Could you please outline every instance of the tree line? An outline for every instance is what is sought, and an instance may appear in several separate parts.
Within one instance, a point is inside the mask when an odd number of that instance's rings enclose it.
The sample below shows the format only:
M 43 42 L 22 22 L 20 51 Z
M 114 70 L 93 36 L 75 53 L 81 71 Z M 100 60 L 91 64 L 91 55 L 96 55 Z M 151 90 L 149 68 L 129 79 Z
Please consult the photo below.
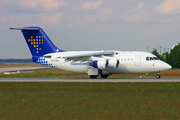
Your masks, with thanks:
M 0 64 L 7 63 L 31 63 L 32 61 L 32 59 L 0 59 Z
M 180 68 L 180 44 L 176 45 L 173 49 L 172 48 L 170 52 L 165 52 L 161 55 L 158 53 L 156 48 L 153 49 L 152 54 L 156 55 L 159 59 L 169 64 L 174 68 Z

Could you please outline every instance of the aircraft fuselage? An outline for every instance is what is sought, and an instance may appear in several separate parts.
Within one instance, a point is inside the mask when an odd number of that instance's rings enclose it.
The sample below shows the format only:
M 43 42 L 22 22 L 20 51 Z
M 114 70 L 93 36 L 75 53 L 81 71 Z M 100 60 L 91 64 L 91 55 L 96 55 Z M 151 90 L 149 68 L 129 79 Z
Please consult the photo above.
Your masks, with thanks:
M 127 74 L 146 73 L 158 73 L 167 70 L 171 68 L 171 66 L 164 62 L 160 60 L 155 60 L 154 58 L 158 58 L 156 56 L 150 53 L 146 52 L 142 52 L 134 51 L 130 52 L 128 51 L 122 52 L 124 51 L 114 51 L 114 54 L 110 56 L 107 57 L 119 59 L 119 64 L 117 68 L 112 68 L 102 69 L 103 72 L 107 74 Z M 75 52 L 68 52 L 54 53 L 43 55 L 46 56 L 52 56 L 50 57 L 43 57 L 38 60 L 45 59 L 44 60 L 40 62 L 36 62 L 42 64 L 46 65 L 63 70 L 76 73 L 87 74 L 90 64 L 90 60 L 92 59 L 87 59 L 86 57 L 82 57 L 81 59 L 72 58 L 74 59 L 64 59 L 63 56 L 68 55 L 75 55 L 81 53 L 89 53 L 98 52 L 96 51 L 79 51 Z M 100 58 L 104 58 L 103 54 L 102 56 L 97 56 Z M 150 58 L 152 58 L 154 59 L 150 60 Z M 149 60 L 146 59 L 149 58 Z

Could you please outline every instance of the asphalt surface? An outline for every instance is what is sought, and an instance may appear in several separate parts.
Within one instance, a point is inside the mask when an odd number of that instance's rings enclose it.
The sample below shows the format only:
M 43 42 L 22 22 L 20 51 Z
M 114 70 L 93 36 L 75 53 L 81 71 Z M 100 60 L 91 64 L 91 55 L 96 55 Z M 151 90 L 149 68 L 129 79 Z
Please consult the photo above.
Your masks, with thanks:
M 65 78 L 0 78 L 0 82 L 110 82 L 114 83 L 119 82 L 180 82 L 180 78 L 169 78 L 163 79 L 165 78 L 158 79 L 154 78 L 154 79 L 143 78 L 135 79 L 110 79 L 112 78 L 108 79 L 88 79 L 90 78 L 85 79 L 81 78 L 83 79 L 71 78 L 73 79 Z

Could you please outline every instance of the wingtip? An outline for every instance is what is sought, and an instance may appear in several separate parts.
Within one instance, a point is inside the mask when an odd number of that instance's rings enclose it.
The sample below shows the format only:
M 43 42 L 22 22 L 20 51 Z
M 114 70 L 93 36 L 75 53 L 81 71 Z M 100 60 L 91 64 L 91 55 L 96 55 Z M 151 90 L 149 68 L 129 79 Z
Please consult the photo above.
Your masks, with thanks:
M 15 28 L 10 28 L 8 29 L 13 30 Z

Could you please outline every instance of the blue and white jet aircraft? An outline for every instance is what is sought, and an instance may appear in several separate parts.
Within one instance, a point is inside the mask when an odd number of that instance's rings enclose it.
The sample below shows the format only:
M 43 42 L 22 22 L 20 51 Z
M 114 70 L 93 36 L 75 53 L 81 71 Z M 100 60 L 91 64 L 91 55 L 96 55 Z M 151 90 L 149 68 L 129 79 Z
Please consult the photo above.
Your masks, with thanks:
M 32 60 L 33 62 L 52 67 L 53 68 L 57 68 L 62 70 L 76 73 L 87 74 L 93 79 L 97 78 L 100 74 L 102 78 L 106 78 L 111 75 L 114 74 L 131 74 L 142 73 L 140 74 L 147 73 L 157 73 L 156 78 L 160 78 L 160 72 L 168 70 L 172 68 L 170 65 L 160 60 L 154 55 L 150 53 L 146 52 L 130 51 L 118 51 L 114 50 L 106 51 L 66 51 L 62 50 L 55 46 L 43 30 L 42 28 L 35 26 L 31 26 L 33 27 L 11 28 L 9 29 L 14 30 L 21 30 L 23 34 L 27 44 L 31 52 L 32 56 Z

